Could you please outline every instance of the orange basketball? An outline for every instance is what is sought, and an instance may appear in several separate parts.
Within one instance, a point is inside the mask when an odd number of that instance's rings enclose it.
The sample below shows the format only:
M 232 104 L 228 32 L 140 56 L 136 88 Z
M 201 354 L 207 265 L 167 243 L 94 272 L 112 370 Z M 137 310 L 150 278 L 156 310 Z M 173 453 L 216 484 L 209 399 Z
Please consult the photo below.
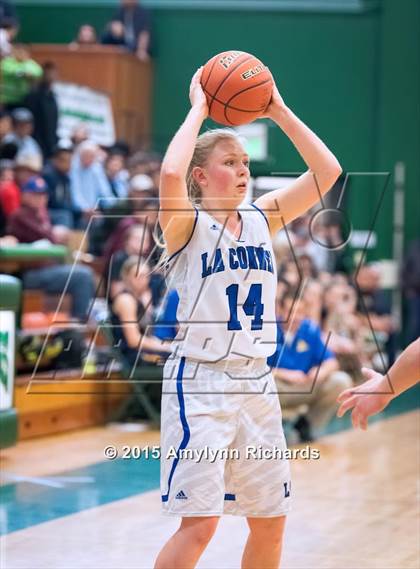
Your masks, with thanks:
M 258 118 L 263 114 L 269 103 L 272 95 L 273 81 L 270 71 L 261 61 L 251 54 L 240 51 L 226 51 L 214 56 L 205 64 L 201 79 L 201 84 L 207 98 L 210 117 L 216 122 L 224 125 L 235 126 L 246 124 Z

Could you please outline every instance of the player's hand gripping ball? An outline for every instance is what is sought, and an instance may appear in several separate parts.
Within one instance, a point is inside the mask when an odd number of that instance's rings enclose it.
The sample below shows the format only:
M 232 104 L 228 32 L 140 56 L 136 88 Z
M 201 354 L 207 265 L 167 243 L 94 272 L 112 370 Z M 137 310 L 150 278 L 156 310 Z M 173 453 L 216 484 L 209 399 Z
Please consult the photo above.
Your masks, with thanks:
M 201 77 L 201 84 L 207 99 L 210 117 L 216 122 L 223 125 L 236 126 L 249 123 L 262 116 L 270 103 L 274 82 L 270 71 L 261 61 L 251 54 L 240 51 L 226 51 L 214 56 L 205 65 Z

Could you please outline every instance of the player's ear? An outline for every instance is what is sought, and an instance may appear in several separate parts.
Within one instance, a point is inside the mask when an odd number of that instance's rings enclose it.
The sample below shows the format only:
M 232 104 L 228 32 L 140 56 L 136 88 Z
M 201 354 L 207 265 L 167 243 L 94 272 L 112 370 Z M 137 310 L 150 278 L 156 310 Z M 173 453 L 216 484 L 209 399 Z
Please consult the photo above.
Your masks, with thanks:
M 207 178 L 203 168 L 198 166 L 197 166 L 192 169 L 192 175 L 194 180 L 201 186 L 206 186 L 207 184 Z

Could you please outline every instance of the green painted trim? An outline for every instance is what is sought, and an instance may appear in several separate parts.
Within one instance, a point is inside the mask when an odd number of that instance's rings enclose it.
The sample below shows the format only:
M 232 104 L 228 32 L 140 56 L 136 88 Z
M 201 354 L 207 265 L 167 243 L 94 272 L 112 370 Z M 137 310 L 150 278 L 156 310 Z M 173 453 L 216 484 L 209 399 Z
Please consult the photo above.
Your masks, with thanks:
M 229 10 L 247 11 L 300 12 L 341 13 L 361 14 L 379 9 L 381 0 L 254 0 L 143 0 L 142 4 L 146 7 L 152 9 L 168 9 L 177 10 L 181 9 L 200 10 Z M 25 6 L 60 5 L 60 6 L 71 5 L 86 6 L 86 3 L 79 0 L 20 0 L 15 4 Z M 98 6 L 118 6 L 118 0 L 88 0 L 89 7 Z
M 18 427 L 18 423 L 16 409 L 12 408 L 6 410 L 0 411 L 0 449 L 8 448 L 15 445 L 17 441 Z
M 17 261 L 27 259 L 31 260 L 34 259 L 47 259 L 51 258 L 58 259 L 64 259 L 68 252 L 67 246 L 59 245 L 50 245 L 43 247 L 34 247 L 33 245 L 20 244 L 8 247 L 2 247 L 0 250 L 0 260 L 15 260 Z
M 20 308 L 22 291 L 22 285 L 21 281 L 17 278 L 13 276 L 4 274 L 0 274 L 0 310 L 11 310 L 18 312 Z M 1 252 L 0 257 L 1 259 Z

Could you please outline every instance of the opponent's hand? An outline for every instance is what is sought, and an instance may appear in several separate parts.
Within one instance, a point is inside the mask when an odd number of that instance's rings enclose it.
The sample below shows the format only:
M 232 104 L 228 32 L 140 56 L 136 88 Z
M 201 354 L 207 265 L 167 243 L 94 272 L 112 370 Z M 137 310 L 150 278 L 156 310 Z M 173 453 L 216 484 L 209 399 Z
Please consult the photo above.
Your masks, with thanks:
M 201 76 L 203 71 L 203 67 L 200 67 L 195 73 L 192 78 L 189 91 L 189 96 L 192 107 L 199 108 L 203 113 L 206 118 L 209 112 L 206 96 L 202 88 L 201 83 Z
M 385 377 L 371 369 L 367 368 L 362 368 L 362 372 L 367 381 L 357 387 L 347 389 L 338 396 L 337 402 L 341 404 L 337 412 L 337 417 L 342 417 L 348 410 L 353 409 L 351 416 L 353 426 L 356 428 L 360 426 L 362 430 L 367 430 L 368 418 L 369 417 L 382 411 L 392 399 L 392 393 L 382 393 L 390 390 L 386 377 Z

